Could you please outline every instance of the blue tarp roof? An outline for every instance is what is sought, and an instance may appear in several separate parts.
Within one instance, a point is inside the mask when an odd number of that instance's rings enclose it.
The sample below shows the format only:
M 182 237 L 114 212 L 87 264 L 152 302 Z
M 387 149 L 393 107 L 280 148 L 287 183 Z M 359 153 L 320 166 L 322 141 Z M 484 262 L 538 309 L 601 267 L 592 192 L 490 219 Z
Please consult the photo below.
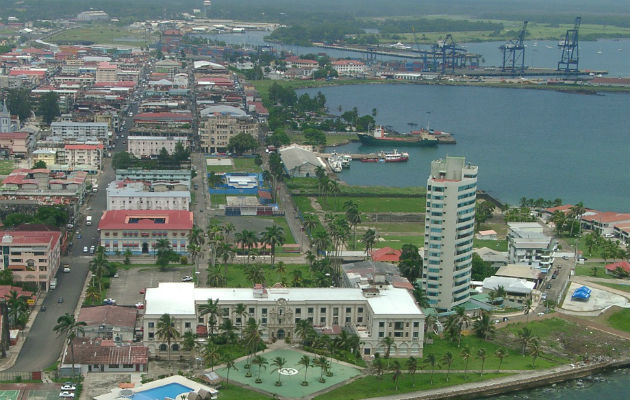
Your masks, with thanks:
M 590 299 L 591 289 L 585 286 L 582 286 L 574 291 L 572 298 L 581 299 Z

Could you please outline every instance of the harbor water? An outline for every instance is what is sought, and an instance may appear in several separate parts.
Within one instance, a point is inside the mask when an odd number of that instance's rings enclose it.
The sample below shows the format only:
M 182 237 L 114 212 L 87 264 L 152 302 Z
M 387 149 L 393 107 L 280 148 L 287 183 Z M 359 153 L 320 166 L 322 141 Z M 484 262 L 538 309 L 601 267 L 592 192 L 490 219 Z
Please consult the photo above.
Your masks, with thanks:
M 407 163 L 389 164 L 353 162 L 351 167 L 339 174 L 340 179 L 353 185 L 425 186 L 431 161 L 447 155 L 460 155 L 479 167 L 479 188 L 510 204 L 515 204 L 523 197 L 558 199 L 573 203 L 581 201 L 588 207 L 614 211 L 628 211 L 630 194 L 630 115 L 630 98 L 628 94 L 585 95 L 544 90 L 511 89 L 457 86 L 383 84 L 379 85 L 357 85 L 298 90 L 298 94 L 305 93 L 313 95 L 320 91 L 325 95 L 330 113 L 340 114 L 356 106 L 360 115 L 369 114 L 376 107 L 378 123 L 402 132 L 426 126 L 453 134 L 458 144 L 433 147 L 405 147 L 411 158 Z M 388 149 L 351 143 L 327 151 L 365 153 Z

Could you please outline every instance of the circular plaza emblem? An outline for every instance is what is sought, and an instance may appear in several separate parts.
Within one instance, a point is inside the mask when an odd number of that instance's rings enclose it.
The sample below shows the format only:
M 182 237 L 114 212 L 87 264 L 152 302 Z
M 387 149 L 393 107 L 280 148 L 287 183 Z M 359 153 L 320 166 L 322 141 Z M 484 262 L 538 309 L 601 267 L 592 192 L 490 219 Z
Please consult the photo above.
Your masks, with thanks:
M 282 375 L 290 376 L 298 374 L 298 370 L 294 368 L 281 368 L 278 372 Z

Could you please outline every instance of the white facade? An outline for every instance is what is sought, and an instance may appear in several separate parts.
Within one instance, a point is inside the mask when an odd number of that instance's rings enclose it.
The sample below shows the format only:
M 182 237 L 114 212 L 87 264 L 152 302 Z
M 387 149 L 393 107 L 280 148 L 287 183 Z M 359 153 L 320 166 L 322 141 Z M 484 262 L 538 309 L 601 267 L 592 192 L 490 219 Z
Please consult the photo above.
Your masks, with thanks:
M 65 145 L 65 164 L 72 170 L 84 170 L 97 171 L 101 169 L 102 164 L 103 148 L 103 144 L 94 145 L 87 144 L 83 145 Z
M 198 315 L 198 306 L 207 303 L 208 299 L 217 299 L 221 317 L 231 320 L 238 329 L 247 323 L 244 317 L 235 313 L 236 304 L 246 305 L 247 319 L 253 318 L 261 324 L 263 340 L 296 338 L 294 331 L 297 322 L 302 319 L 309 319 L 315 328 L 343 328 L 356 333 L 361 339 L 361 347 L 363 355 L 384 354 L 385 350 L 381 344 L 384 337 L 391 337 L 396 345 L 391 350 L 393 356 L 406 357 L 410 356 L 421 357 L 423 348 L 424 316 L 408 290 L 386 286 L 382 289 L 334 288 L 195 288 L 193 283 L 163 283 L 156 288 L 148 288 L 146 294 L 146 309 L 143 320 L 144 342 L 152 355 L 166 356 L 166 345 L 158 340 L 156 333 L 159 319 L 165 312 L 174 317 L 176 329 L 182 334 L 188 330 L 195 332 L 198 325 L 207 326 L 209 317 Z
M 103 122 L 81 122 L 60 121 L 56 122 L 51 122 L 51 128 L 52 136 L 60 137 L 65 140 L 80 140 L 89 137 L 94 137 L 106 145 L 109 141 L 109 137 L 111 134 L 107 123 Z
M 360 75 L 365 73 L 365 65 L 363 62 L 354 60 L 340 60 L 332 62 L 332 66 L 335 71 L 340 75 Z
M 439 310 L 449 310 L 456 306 L 468 301 L 471 276 L 478 167 L 465 163 L 465 157 L 446 157 L 446 159 L 434 160 L 431 165 L 431 174 L 427 181 L 427 204 L 426 209 L 424 265 L 423 276 L 424 286 L 431 305 Z
M 143 182 L 135 182 L 123 184 L 120 182 L 112 182 L 107 189 L 107 210 L 189 210 L 190 202 L 190 192 L 177 190 L 169 191 L 148 191 Z
M 547 272 L 553 263 L 553 253 L 557 247 L 556 241 L 543 233 L 543 225 L 537 222 L 508 222 L 508 257 L 509 263 L 516 264 L 524 264 L 529 265 L 541 270 L 543 272 Z
M 128 136 L 128 152 L 137 157 L 150 157 L 159 155 L 162 149 L 165 148 L 169 154 L 173 154 L 175 151 L 176 145 L 181 142 L 184 148 L 188 148 L 188 139 L 185 137 L 171 137 L 149 136 Z

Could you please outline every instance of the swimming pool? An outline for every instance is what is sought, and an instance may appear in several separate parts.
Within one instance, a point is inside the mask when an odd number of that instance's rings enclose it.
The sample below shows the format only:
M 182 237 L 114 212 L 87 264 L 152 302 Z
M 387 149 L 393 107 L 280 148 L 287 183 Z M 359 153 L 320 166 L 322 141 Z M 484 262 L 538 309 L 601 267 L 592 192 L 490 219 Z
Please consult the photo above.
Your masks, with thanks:
M 194 390 L 179 383 L 170 383 L 165 385 L 151 389 L 146 390 L 135 393 L 132 400 L 163 400 L 167 397 L 174 399 L 180 394 L 190 392 Z

